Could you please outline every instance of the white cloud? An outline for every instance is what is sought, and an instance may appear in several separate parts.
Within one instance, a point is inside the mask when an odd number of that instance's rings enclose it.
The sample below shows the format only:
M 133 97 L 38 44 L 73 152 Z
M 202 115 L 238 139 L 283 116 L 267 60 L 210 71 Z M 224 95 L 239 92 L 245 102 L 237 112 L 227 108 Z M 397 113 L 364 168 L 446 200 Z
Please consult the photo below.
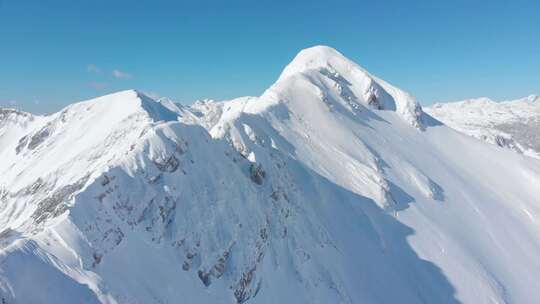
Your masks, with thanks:
M 3 107 L 14 107 L 19 103 L 16 100 L 12 99 L 10 100 L 0 100 L 0 108 Z
M 132 78 L 132 75 L 126 72 L 124 72 L 116 69 L 112 71 L 112 75 L 116 78 Z
M 87 72 L 96 73 L 100 74 L 101 73 L 101 69 L 97 66 L 94 64 L 88 64 L 87 67 Z
M 109 85 L 107 83 L 92 81 L 93 82 L 89 82 L 88 85 L 89 86 L 97 90 L 100 90 L 105 88 Z
M 161 98 L 161 95 L 155 92 L 151 91 L 144 91 L 144 94 L 153 99 L 157 100 Z

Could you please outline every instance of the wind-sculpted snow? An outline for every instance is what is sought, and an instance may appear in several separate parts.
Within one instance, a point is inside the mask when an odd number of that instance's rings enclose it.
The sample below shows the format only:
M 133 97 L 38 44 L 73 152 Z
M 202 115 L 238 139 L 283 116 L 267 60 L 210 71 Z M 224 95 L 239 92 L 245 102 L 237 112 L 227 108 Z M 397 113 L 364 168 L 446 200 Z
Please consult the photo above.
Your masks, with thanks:
M 0 148 L 0 155 L 9 161 L 0 163 L 0 295 L 5 303 L 307 303 L 533 303 L 540 295 L 539 229 L 540 163 L 459 134 L 433 120 L 403 93 L 374 78 L 335 51 L 323 46 L 301 52 L 277 82 L 260 97 L 245 97 L 227 101 L 205 101 L 188 108 L 164 99 L 157 101 L 135 91 L 127 91 L 76 104 L 21 127 Z M 40 138 L 32 148 L 21 138 Z

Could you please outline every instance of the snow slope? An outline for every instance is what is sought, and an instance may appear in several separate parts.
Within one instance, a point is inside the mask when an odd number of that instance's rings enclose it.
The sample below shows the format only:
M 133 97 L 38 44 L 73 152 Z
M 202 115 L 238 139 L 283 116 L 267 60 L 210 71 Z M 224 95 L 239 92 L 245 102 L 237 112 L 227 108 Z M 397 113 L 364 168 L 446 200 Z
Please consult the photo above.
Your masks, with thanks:
M 425 109 L 429 114 L 453 128 L 461 132 L 499 146 L 504 147 L 535 158 L 540 158 L 540 116 L 540 96 L 531 95 L 517 100 L 499 102 L 495 102 L 488 98 L 469 99 L 464 101 L 445 103 L 438 103 Z
M 8 145 L 0 146 L 1 198 L 0 217 L 0 293 L 6 303 L 488 303 L 534 303 L 540 297 L 540 261 L 535 257 L 540 249 L 540 203 L 540 162 L 457 133 L 425 114 L 410 95 L 377 78 L 329 47 L 320 46 L 301 51 L 284 71 L 276 83 L 259 97 L 245 97 L 222 102 L 203 101 L 185 109 L 165 100 L 155 101 L 136 91 L 126 91 L 71 105 L 64 110 L 1 137 Z

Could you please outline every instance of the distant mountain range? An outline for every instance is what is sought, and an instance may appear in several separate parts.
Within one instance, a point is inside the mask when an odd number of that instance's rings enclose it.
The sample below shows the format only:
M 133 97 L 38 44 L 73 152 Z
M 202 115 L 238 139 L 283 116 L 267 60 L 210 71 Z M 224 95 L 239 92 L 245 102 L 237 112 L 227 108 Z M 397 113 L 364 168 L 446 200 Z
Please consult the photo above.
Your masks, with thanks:
M 532 157 L 540 158 L 540 96 L 531 95 L 527 97 L 511 101 L 495 102 L 488 98 L 482 98 L 446 103 L 438 103 L 423 109 L 428 113 L 452 128 L 469 135 Z

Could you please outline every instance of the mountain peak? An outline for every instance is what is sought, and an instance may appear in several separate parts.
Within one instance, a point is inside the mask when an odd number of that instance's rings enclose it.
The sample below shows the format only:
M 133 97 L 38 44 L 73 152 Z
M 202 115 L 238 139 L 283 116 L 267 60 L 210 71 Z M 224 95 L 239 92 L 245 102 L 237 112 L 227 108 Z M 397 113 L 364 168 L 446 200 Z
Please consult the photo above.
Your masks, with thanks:
M 160 121 L 172 121 L 177 120 L 178 114 L 174 110 L 169 108 L 163 102 L 157 101 L 140 91 L 133 89 L 113 93 L 96 98 L 72 104 L 61 111 L 62 113 L 73 112 L 83 113 L 86 112 L 87 116 L 91 114 L 100 115 L 107 115 L 118 118 L 127 117 L 135 113 L 143 113 L 150 119 L 155 122 Z
M 347 103 L 356 102 L 366 105 L 376 110 L 387 110 L 396 112 L 409 124 L 422 130 L 421 115 L 421 108 L 413 96 L 374 76 L 357 64 L 333 48 L 326 46 L 315 46 L 300 51 L 291 62 L 285 67 L 278 80 L 275 87 L 287 87 L 289 80 L 296 76 L 305 75 L 314 85 L 318 87 L 324 99 L 327 92 L 333 88 L 338 90 L 337 95 Z M 329 81 L 333 84 L 329 87 L 319 87 L 324 83 Z
M 365 71 L 330 47 L 316 47 L 302 51 L 284 72 L 289 74 L 259 97 L 243 97 L 221 102 L 200 102 L 185 110 L 170 100 L 153 98 L 133 89 L 74 104 L 28 124 L 0 124 L 0 296 L 5 303 L 175 303 L 180 299 L 188 303 L 483 303 L 488 299 L 498 303 L 535 303 L 540 296 L 538 277 L 540 262 L 533 253 L 540 251 L 538 228 L 540 187 L 540 163 L 470 138 L 441 125 L 418 132 L 403 121 L 419 127 L 422 112 L 413 97 Z M 513 104 L 528 114 L 533 105 L 526 102 Z M 504 126 L 522 133 L 522 118 L 518 124 Z M 511 144 L 507 137 L 495 137 L 498 144 Z M 537 129 L 535 124 L 525 136 L 532 138 Z
M 335 49 L 331 47 L 322 45 L 319 45 L 301 50 L 283 71 L 279 78 L 280 80 L 288 77 L 294 74 L 313 69 L 330 68 L 340 71 L 342 67 L 346 69 L 355 64 Z

